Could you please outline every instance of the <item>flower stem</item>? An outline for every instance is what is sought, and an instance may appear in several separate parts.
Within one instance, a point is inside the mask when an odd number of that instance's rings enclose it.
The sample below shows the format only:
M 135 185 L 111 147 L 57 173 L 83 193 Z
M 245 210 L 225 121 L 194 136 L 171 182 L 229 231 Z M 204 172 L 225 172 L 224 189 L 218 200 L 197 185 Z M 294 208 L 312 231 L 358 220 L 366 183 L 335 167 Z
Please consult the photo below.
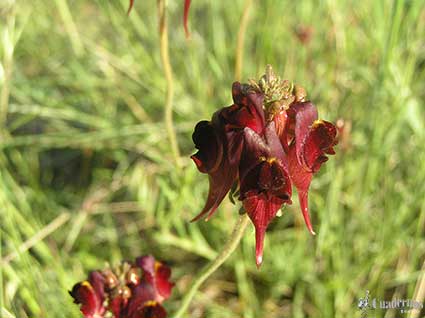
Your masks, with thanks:
M 224 263 L 227 258 L 231 255 L 238 245 L 246 228 L 249 223 L 249 218 L 246 213 L 241 215 L 236 224 L 230 237 L 220 253 L 217 256 L 217 257 L 204 267 L 204 268 L 199 274 L 194 281 L 190 289 L 183 298 L 182 303 L 178 311 L 173 317 L 176 318 L 183 318 L 183 316 L 187 310 L 192 300 L 199 288 L 206 279 Z
M 167 13 L 166 15 L 167 4 L 167 0 L 157 0 L 158 10 L 159 25 L 160 47 L 160 54 L 167 86 L 164 120 L 173 155 L 176 165 L 180 167 L 181 165 L 180 158 L 180 154 L 173 122 L 173 106 L 174 88 L 172 68 L 169 57 L 168 34 Z
M 247 0 L 243 11 L 238 33 L 237 38 L 236 55 L 235 53 L 236 58 L 235 67 L 235 78 L 236 82 L 241 80 L 243 60 L 244 45 L 244 41 L 249 19 L 249 13 L 252 6 L 253 2 L 252 0 Z
M 1 34 L 1 43 L 3 47 L 2 51 L 3 59 L 0 63 L 0 72 L 4 73 L 0 75 L 0 84 L 1 88 L 0 95 L 0 136 L 7 136 L 7 130 L 6 126 L 8 113 L 10 92 L 13 63 L 14 44 L 15 18 L 14 3 L 12 2 L 9 9 L 7 8 L 8 4 L 6 1 L 5 11 L 6 17 L 0 16 L 2 20 L 4 17 L 4 23 Z

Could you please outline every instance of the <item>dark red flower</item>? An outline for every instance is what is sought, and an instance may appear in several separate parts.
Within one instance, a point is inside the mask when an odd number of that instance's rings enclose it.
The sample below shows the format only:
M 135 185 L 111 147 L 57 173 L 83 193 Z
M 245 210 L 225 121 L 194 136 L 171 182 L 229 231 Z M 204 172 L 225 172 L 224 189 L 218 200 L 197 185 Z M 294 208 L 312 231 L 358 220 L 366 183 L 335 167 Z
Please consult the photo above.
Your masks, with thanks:
M 80 310 L 86 318 L 98 318 L 102 317 L 105 312 L 105 308 L 103 307 L 103 303 L 105 298 L 105 294 L 104 290 L 105 284 L 105 280 L 101 273 L 94 271 L 89 274 L 88 280 L 75 284 L 72 289 L 69 293 L 74 299 L 74 303 L 81 304 Z
M 335 153 L 333 148 L 336 144 L 336 129 L 333 124 L 322 120 L 318 120 L 318 115 L 316 107 L 310 102 L 298 103 L 292 106 L 291 110 L 294 114 L 295 127 L 294 134 L 295 136 L 289 147 L 288 162 L 291 179 L 297 189 L 301 208 L 307 227 L 312 234 L 315 234 L 312 227 L 309 215 L 308 202 L 308 190 L 314 173 L 318 171 L 321 165 L 328 160 L 326 154 L 330 155 Z
M 284 203 L 291 204 L 291 197 L 292 191 L 288 171 L 286 164 L 286 156 L 275 130 L 275 126 L 274 122 L 270 122 L 267 126 L 263 137 L 259 135 L 249 128 L 245 128 L 245 132 L 244 136 L 245 144 L 242 157 L 240 164 L 240 194 L 239 199 L 243 202 L 243 206 L 254 224 L 256 231 L 256 262 L 258 267 L 262 264 L 263 244 L 265 232 L 270 222 Z
M 192 158 L 200 171 L 209 175 L 210 187 L 208 198 L 203 210 L 194 220 L 198 219 L 207 214 L 208 220 L 234 184 L 239 185 L 239 199 L 254 224 L 256 231 L 256 262 L 259 267 L 262 261 L 264 235 L 269 224 L 283 204 L 291 204 L 292 182 L 297 187 L 302 212 L 310 232 L 314 234 L 308 213 L 308 190 L 313 175 L 327 159 L 326 155 L 334 154 L 333 147 L 336 143 L 336 130 L 334 124 L 318 119 L 317 108 L 310 102 L 306 101 L 306 92 L 302 87 L 295 85 L 276 77 L 269 66 L 265 74 L 258 83 L 252 81 L 248 84 L 233 83 L 232 91 L 234 104 L 219 110 L 214 114 L 211 121 L 202 121 L 197 124 L 193 136 L 193 140 L 198 151 Z
M 210 186 L 207 200 L 202 212 L 192 220 L 197 220 L 207 215 L 207 220 L 211 217 L 230 189 L 235 181 L 238 177 L 238 167 L 243 146 L 243 142 L 244 128 L 247 127 L 258 133 L 263 131 L 265 122 L 264 115 L 262 108 L 262 94 L 255 92 L 244 91 L 247 87 L 244 88 L 240 83 L 235 82 L 232 89 L 234 104 L 230 106 L 222 108 L 214 114 L 211 121 L 201 121 L 196 126 L 192 138 L 198 151 L 197 153 L 191 156 L 201 173 L 208 173 Z
M 154 290 L 155 295 L 154 299 L 161 304 L 164 300 L 169 298 L 174 284 L 169 281 L 171 275 L 171 271 L 169 267 L 160 262 L 156 261 L 153 256 L 148 255 L 148 256 L 139 257 L 136 261 L 136 264 L 142 269 L 145 276 L 144 277 L 148 284 L 150 284 Z
M 164 300 L 170 297 L 172 288 L 175 284 L 169 281 L 171 274 L 171 269 L 162 263 L 157 261 L 151 256 L 144 256 L 137 259 L 135 263 L 124 262 L 118 267 L 113 270 L 109 268 L 102 271 L 96 271 L 91 273 L 88 280 L 75 285 L 70 293 L 73 298 L 75 303 L 81 304 L 81 311 L 86 318 L 101 318 L 105 317 L 124 318 L 161 318 L 166 317 L 166 311 L 161 305 Z

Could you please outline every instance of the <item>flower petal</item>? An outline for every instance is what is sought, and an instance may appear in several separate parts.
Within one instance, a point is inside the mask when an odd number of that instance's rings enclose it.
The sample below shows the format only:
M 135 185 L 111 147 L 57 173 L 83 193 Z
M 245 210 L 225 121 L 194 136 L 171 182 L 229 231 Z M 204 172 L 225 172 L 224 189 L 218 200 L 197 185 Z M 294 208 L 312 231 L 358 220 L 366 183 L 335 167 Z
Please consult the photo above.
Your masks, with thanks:
M 243 86 L 238 82 L 234 82 L 232 88 L 232 92 L 234 101 L 234 105 L 223 108 L 220 112 L 221 122 L 224 122 L 226 130 L 241 129 L 248 127 L 258 133 L 261 133 L 265 126 L 265 116 L 263 108 L 263 101 L 264 97 L 261 93 L 249 91 L 245 92 Z
M 296 154 L 300 164 L 303 162 L 302 157 L 302 151 L 303 145 L 308 134 L 309 134 L 310 128 L 313 123 L 318 117 L 318 113 L 316 107 L 310 102 L 302 102 L 300 103 L 295 103 L 290 109 L 291 113 L 294 113 L 295 127 L 294 133 L 295 135 L 295 140 Z
M 243 205 L 248 214 L 252 221 L 255 227 L 256 237 L 256 261 L 257 267 L 260 267 L 263 259 L 264 236 L 269 223 L 275 217 L 277 212 L 281 206 L 285 201 L 277 197 L 268 197 L 266 194 L 262 193 L 258 195 L 251 195 L 246 197 L 243 201 Z
M 128 304 L 127 309 L 127 315 L 130 317 L 138 317 L 137 315 L 138 311 L 142 305 L 148 301 L 155 301 L 156 297 L 156 292 L 154 288 L 151 284 L 146 281 L 143 281 L 133 289 L 132 292 L 132 296 Z
M 109 303 L 109 310 L 113 313 L 114 317 L 121 317 L 122 311 L 123 313 L 128 303 L 128 299 L 123 297 L 118 292 L 117 295 L 111 296 L 113 295 L 110 296 Z
M 241 178 L 240 187 L 240 195 L 239 199 L 243 201 L 243 206 L 254 224 L 256 231 L 256 260 L 257 266 L 260 266 L 262 261 L 264 235 L 267 227 L 270 222 L 275 216 L 280 207 L 285 203 L 291 204 L 291 185 L 289 177 L 279 159 L 262 157 L 258 160 L 256 165 L 250 164 L 245 166 L 254 166 L 247 172 L 240 173 L 245 176 Z M 248 144 L 253 144 L 251 140 Z
M 218 168 L 214 169 L 209 172 L 209 191 L 207 200 L 201 212 L 193 219 L 191 221 L 196 221 L 207 215 L 207 221 L 212 216 L 231 188 L 238 175 L 238 166 L 240 159 L 243 143 L 243 137 L 241 132 L 228 132 L 226 135 L 226 143 L 228 150 L 227 149 L 229 155 L 222 156 L 220 165 Z
M 316 120 L 312 125 L 304 141 L 301 146 L 300 153 L 301 162 L 310 170 L 314 173 L 318 171 L 321 165 L 329 159 L 324 154 L 333 154 L 335 153 L 332 147 L 336 144 L 336 127 L 332 123 L 322 120 Z
M 102 275 L 98 272 L 91 272 L 89 276 L 89 280 L 78 283 L 74 285 L 72 289 L 69 293 L 74 299 L 74 303 L 81 304 L 80 310 L 86 318 L 97 318 L 101 316 L 105 310 L 103 307 L 104 295 L 104 279 Z
M 191 156 L 200 171 L 200 172 L 207 173 L 215 171 L 221 163 L 223 156 L 223 141 L 219 139 L 218 133 L 209 121 L 200 121 L 195 127 L 192 137 L 195 146 L 199 151 L 195 155 Z
M 297 189 L 301 210 L 307 227 L 311 234 L 315 235 L 310 219 L 308 205 L 308 192 L 310 184 L 312 179 L 313 173 L 305 169 L 298 161 L 296 154 L 296 149 L 295 142 L 289 146 L 288 161 L 289 172 L 291 180 Z
M 170 297 L 171 293 L 171 290 L 174 285 L 175 284 L 169 281 L 171 275 L 171 271 L 169 267 L 160 262 L 156 261 L 154 257 L 150 255 L 136 258 L 136 264 L 141 267 L 144 272 L 145 278 L 148 283 L 151 284 L 156 292 L 155 298 L 154 299 L 162 304 L 162 301 Z
M 287 171 L 286 161 L 287 161 L 286 155 L 284 149 L 277 133 L 276 130 L 275 122 L 271 121 L 266 127 L 264 133 L 267 144 L 270 148 L 270 152 L 271 156 L 278 158 L 282 163 L 286 171 Z
M 273 120 L 275 124 L 275 129 L 280 141 L 283 148 L 285 152 L 288 152 L 288 129 L 287 125 L 289 124 L 288 117 L 288 113 L 284 110 L 283 110 L 273 116 Z

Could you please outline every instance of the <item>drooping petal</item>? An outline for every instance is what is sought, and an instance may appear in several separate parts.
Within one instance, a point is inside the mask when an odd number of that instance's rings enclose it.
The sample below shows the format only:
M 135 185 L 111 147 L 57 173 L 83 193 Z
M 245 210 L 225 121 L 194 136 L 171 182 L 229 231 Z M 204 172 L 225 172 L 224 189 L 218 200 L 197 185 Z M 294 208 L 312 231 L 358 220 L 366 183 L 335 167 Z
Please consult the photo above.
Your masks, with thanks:
M 316 234 L 313 229 L 313 227 L 311 223 L 309 212 L 308 201 L 308 190 L 304 191 L 300 189 L 298 192 L 298 196 L 301 210 L 303 215 L 304 220 L 307 228 L 312 235 L 316 235 Z
M 262 156 L 256 160 L 256 164 L 252 163 L 246 164 L 242 169 L 249 167 L 253 167 L 247 172 L 241 172 L 242 177 L 240 184 L 240 195 L 239 199 L 243 201 L 244 208 L 254 224 L 256 231 L 256 260 L 257 266 L 261 265 L 263 254 L 263 247 L 264 235 L 268 225 L 275 216 L 277 212 L 284 203 L 291 204 L 291 185 L 289 177 L 279 159 L 275 158 L 269 158 Z M 252 147 L 255 145 L 255 138 L 246 143 Z
M 189 38 L 190 37 L 190 33 L 188 27 L 188 21 L 189 11 L 191 3 L 191 0 L 185 0 L 184 5 L 183 23 L 185 32 L 186 38 Z
M 230 131 L 221 135 L 217 132 L 220 128 L 215 128 L 214 121 L 214 117 L 213 119 L 212 126 L 220 137 L 219 141 L 222 148 L 219 147 L 218 155 L 216 157 L 212 156 L 214 161 L 220 160 L 219 166 L 213 169 L 207 170 L 209 177 L 209 191 L 207 199 L 203 209 L 192 221 L 196 221 L 207 215 L 207 221 L 214 213 L 231 188 L 238 176 L 238 166 L 240 159 L 243 143 L 243 137 L 241 132 Z
M 297 189 L 301 209 L 306 225 L 308 229 L 311 234 L 315 235 L 310 219 L 309 211 L 308 206 L 308 192 L 310 184 L 312 179 L 313 173 L 304 168 L 298 161 L 296 153 L 296 148 L 295 143 L 292 143 L 289 148 L 288 159 L 288 164 L 290 177 L 292 182 Z
M 314 173 L 318 171 L 321 165 L 329 159 L 325 155 L 334 153 L 333 147 L 336 143 L 336 130 L 333 124 L 321 120 L 317 120 L 318 116 L 316 107 L 310 102 L 300 102 L 290 106 L 289 113 L 294 126 L 294 139 L 289 147 L 288 154 L 288 162 L 289 172 L 291 179 L 298 191 L 299 202 L 306 225 L 311 234 L 315 234 L 312 227 L 309 214 L 308 201 L 308 191 Z
M 332 124 L 324 121 L 315 121 L 304 137 L 303 143 L 302 141 L 299 149 L 296 148 L 297 140 L 289 147 L 288 160 L 289 171 L 291 179 L 298 191 L 299 200 L 304 219 L 308 229 L 313 234 L 315 234 L 312 227 L 309 214 L 308 203 L 308 191 L 314 173 L 318 171 L 321 165 L 329 159 L 324 154 L 334 154 L 333 146 L 336 144 L 336 129 Z M 296 140 L 298 137 L 296 134 Z
M 253 223 L 255 228 L 256 242 L 256 261 L 257 267 L 261 266 L 263 258 L 264 237 L 267 228 L 271 220 L 275 217 L 277 212 L 285 201 L 281 199 L 276 197 L 268 197 L 265 193 L 255 195 L 251 195 L 247 194 L 247 197 L 243 200 L 243 204 L 244 208 L 247 212 Z
M 195 127 L 194 132 L 192 136 L 193 141 L 198 151 L 197 153 L 191 156 L 198 168 L 200 172 L 204 173 L 208 173 L 213 172 L 218 168 L 223 158 L 223 142 L 220 138 L 219 134 L 209 121 L 200 121 Z
M 102 275 L 98 272 L 91 272 L 88 280 L 75 284 L 72 289 L 69 293 L 74 299 L 74 303 L 81 304 L 80 310 L 86 318 L 97 318 L 102 317 L 105 310 L 103 307 L 104 295 L 104 279 Z
M 145 276 L 146 281 L 151 285 L 152 285 L 156 293 L 154 300 L 158 301 L 160 304 L 164 300 L 170 297 L 172 288 L 174 285 L 174 283 L 170 282 L 171 272 L 170 268 L 162 263 L 155 260 L 153 256 L 147 255 L 136 259 L 136 264 L 141 267 Z
M 244 143 L 244 129 L 249 128 L 255 132 L 260 133 L 264 130 L 265 124 L 265 117 L 263 107 L 263 94 L 248 89 L 248 86 L 243 86 L 238 82 L 234 82 L 232 89 L 233 97 L 235 104 L 221 109 L 214 113 L 211 122 L 201 122 L 196 126 L 193 137 L 196 147 L 200 150 L 192 157 L 201 172 L 209 173 L 209 191 L 207 200 L 203 210 L 191 221 L 195 221 L 207 215 L 206 221 L 212 216 L 235 182 L 238 178 L 240 159 Z

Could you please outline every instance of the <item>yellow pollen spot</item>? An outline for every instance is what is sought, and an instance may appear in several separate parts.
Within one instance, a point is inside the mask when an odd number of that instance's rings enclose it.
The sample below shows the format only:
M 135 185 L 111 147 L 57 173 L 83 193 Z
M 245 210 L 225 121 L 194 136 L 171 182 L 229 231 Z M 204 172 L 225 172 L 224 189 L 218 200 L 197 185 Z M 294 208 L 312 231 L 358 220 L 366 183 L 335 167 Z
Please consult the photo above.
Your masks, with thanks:
M 277 161 L 278 160 L 274 157 L 269 158 L 267 161 L 270 165 L 271 164 Z
M 143 306 L 152 307 L 156 306 L 157 304 L 157 302 L 152 300 L 148 300 L 150 301 L 146 301 L 143 305 Z
M 313 128 L 317 128 L 316 127 L 321 125 L 324 124 L 323 120 L 319 119 L 317 120 L 315 120 L 312 125 L 311 127 Z
M 89 281 L 84 281 L 81 283 L 81 287 L 82 286 L 89 288 L 91 291 L 93 288 Z
M 162 265 L 160 262 L 156 261 L 154 265 L 155 272 L 159 271 L 158 270 Z
M 260 156 L 259 158 L 260 162 L 267 161 L 267 158 L 263 156 Z

